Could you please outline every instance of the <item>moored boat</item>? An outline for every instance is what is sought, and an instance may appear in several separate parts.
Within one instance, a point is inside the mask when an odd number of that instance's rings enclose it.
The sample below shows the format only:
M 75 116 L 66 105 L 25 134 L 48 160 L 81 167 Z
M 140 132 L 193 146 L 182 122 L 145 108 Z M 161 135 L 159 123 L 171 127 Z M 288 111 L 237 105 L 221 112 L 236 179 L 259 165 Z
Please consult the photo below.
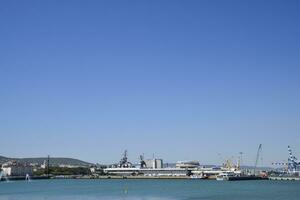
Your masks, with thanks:
M 221 181 L 227 181 L 231 179 L 229 178 L 236 177 L 236 174 L 233 172 L 224 172 L 220 173 L 220 174 L 216 176 L 216 180 Z

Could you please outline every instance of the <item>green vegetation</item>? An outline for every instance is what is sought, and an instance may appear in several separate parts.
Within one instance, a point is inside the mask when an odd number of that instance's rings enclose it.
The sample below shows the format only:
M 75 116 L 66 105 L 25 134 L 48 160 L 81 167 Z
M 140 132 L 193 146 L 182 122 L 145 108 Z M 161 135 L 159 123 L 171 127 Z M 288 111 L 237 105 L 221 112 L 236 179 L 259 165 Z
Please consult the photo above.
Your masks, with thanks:
M 60 165 L 71 165 L 75 166 L 88 167 L 93 164 L 87 162 L 76 159 L 70 158 L 66 158 L 50 157 L 50 164 L 53 165 L 57 166 Z M 39 165 L 43 164 L 48 158 L 47 157 L 35 158 L 11 158 L 0 156 L 0 164 L 2 164 L 8 161 L 13 160 L 14 160 L 21 163 L 33 163 Z
M 50 167 L 49 172 L 49 174 L 56 176 L 61 175 L 91 175 L 90 169 L 89 168 L 81 167 L 72 168 L 64 167 Z M 43 169 L 39 169 L 33 173 L 35 174 L 33 175 L 39 176 L 47 174 L 47 170 Z

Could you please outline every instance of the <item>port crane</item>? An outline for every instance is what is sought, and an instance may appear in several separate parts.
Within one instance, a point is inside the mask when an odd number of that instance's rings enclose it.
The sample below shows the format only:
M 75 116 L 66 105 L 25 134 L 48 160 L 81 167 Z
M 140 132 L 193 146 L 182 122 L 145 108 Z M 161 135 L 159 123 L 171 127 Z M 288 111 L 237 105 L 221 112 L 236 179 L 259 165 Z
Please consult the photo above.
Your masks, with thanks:
M 295 173 L 297 171 L 297 167 L 300 166 L 300 160 L 299 160 L 293 155 L 292 150 L 290 146 L 288 146 L 288 150 L 289 154 L 288 161 L 286 162 L 273 162 L 272 165 L 281 166 L 283 166 L 285 170 L 289 173 Z
M 288 171 L 291 172 L 296 172 L 297 168 L 297 166 L 300 166 L 300 160 L 297 159 L 293 154 L 290 146 L 288 146 L 289 157 L 288 160 Z
M 256 172 L 258 163 L 262 149 L 262 144 L 260 144 L 257 151 L 255 163 L 254 168 L 254 175 L 256 175 Z

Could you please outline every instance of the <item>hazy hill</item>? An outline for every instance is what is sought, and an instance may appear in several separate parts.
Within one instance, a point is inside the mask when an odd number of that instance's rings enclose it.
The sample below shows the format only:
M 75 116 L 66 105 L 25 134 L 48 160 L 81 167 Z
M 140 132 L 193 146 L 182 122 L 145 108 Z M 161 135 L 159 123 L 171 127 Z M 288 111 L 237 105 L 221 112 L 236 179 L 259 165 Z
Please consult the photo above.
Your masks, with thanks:
M 10 160 L 11 160 L 11 159 L 1 156 L 0 157 L 0 164 L 1 164 Z
M 84 167 L 87 167 L 93 164 L 91 163 L 90 163 L 76 159 L 70 158 L 64 158 L 50 157 L 50 165 L 55 165 L 53 166 L 62 165 L 72 165 Z M 0 164 L 2 164 L 6 162 L 11 160 L 15 160 L 22 163 L 35 163 L 40 165 L 44 163 L 45 159 L 46 160 L 48 159 L 46 157 L 34 158 L 9 158 L 1 156 L 0 157 Z

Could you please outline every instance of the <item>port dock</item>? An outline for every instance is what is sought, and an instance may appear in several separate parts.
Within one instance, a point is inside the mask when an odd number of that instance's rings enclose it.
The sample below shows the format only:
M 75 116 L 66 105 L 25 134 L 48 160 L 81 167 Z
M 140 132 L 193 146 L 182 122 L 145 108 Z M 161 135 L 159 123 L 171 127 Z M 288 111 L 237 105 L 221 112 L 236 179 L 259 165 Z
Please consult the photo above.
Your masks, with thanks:
M 285 177 L 278 176 L 276 177 L 269 177 L 269 180 L 284 181 L 300 181 L 300 177 L 289 177 L 291 176 Z

